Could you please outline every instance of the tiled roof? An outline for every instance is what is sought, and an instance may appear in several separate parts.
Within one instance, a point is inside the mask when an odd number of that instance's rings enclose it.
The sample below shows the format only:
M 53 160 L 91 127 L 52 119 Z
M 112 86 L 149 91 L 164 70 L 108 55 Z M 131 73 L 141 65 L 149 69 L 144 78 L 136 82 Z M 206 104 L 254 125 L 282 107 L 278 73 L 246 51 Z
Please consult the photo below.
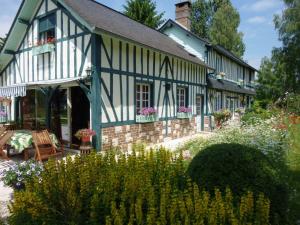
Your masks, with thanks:
M 101 31 L 110 33 L 138 43 L 148 47 L 156 49 L 168 54 L 179 57 L 204 66 L 208 67 L 203 61 L 194 56 L 190 54 L 180 46 L 176 42 L 172 40 L 167 36 L 158 31 L 133 20 L 119 12 L 112 9 L 104 5 L 92 0 L 64 0 L 65 4 L 68 6 L 84 20 L 93 27 L 97 30 L 98 29 Z

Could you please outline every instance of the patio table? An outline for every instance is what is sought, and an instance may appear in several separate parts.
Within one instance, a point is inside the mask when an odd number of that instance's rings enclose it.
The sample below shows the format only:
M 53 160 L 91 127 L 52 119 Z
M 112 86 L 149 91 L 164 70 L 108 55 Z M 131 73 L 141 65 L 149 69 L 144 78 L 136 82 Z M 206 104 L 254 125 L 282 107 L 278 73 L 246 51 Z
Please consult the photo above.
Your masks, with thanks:
M 20 154 L 24 151 L 27 151 L 28 149 L 28 148 L 32 147 L 33 142 L 32 135 L 31 131 L 27 130 L 17 130 L 11 138 L 11 139 L 8 143 L 10 146 L 14 148 L 14 152 L 18 154 Z M 56 146 L 58 145 L 58 141 L 56 136 L 55 135 L 51 133 L 50 136 L 51 139 L 54 145 Z M 27 154 L 29 153 L 25 152 L 25 159 Z

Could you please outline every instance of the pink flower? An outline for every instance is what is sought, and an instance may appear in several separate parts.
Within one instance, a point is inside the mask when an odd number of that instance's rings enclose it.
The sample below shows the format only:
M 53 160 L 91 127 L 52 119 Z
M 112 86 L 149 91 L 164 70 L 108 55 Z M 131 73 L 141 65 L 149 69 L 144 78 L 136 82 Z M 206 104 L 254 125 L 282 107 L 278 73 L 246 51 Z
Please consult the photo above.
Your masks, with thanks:
M 146 116 L 153 115 L 157 113 L 157 111 L 152 107 L 146 107 L 148 108 L 143 108 L 140 110 L 140 114 Z
M 0 111 L 0 116 L 6 116 L 8 114 L 6 112 L 2 111 Z
M 189 107 L 179 107 L 178 112 L 181 113 L 191 113 L 192 111 L 193 110 Z

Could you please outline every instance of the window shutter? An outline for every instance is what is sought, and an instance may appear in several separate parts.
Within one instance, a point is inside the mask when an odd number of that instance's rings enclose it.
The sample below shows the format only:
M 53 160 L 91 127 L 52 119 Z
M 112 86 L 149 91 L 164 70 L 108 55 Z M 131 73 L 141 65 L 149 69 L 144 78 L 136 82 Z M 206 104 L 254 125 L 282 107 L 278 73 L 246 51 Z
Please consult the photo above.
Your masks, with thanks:
M 55 14 L 51 14 L 51 15 L 44 17 L 39 20 L 39 31 L 40 33 L 45 32 L 49 30 L 54 29 L 56 24 L 56 19 Z

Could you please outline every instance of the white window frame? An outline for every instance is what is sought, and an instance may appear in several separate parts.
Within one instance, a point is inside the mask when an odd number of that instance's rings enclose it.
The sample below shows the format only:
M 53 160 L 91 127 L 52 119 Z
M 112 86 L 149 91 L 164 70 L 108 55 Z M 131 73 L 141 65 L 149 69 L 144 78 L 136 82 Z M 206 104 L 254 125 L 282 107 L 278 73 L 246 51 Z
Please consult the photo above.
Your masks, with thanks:
M 136 111 L 137 115 L 140 115 L 140 111 L 144 108 L 151 107 L 151 85 L 146 83 L 137 83 L 136 86 Z M 145 100 L 144 98 L 145 96 Z
M 177 87 L 177 102 L 178 100 L 177 104 L 178 108 L 183 107 L 187 107 L 186 97 L 187 93 L 186 94 L 187 90 L 185 87 Z M 183 100 L 182 98 L 183 96 Z

